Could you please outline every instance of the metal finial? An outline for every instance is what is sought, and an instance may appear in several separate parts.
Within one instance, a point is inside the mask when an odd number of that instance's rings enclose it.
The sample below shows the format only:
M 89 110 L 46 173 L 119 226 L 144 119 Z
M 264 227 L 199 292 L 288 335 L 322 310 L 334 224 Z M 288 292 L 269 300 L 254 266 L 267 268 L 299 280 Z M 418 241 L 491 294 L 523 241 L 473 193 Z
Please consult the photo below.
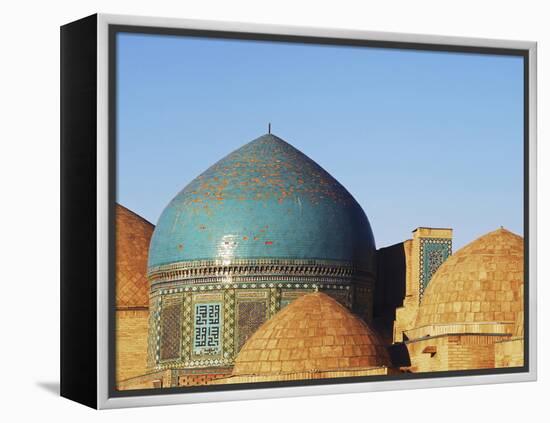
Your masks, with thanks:
M 271 124 L 269 121 L 268 126 L 268 133 L 271 134 Z

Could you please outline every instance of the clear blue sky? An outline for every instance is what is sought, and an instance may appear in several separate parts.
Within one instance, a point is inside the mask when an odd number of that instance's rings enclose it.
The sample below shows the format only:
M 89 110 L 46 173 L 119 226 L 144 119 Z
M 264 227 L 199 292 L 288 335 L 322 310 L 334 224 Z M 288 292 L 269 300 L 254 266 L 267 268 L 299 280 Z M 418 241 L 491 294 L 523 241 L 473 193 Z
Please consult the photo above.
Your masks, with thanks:
M 398 50 L 129 34 L 119 34 L 117 88 L 118 132 L 117 201 L 154 223 L 168 202 L 188 183 L 222 157 L 267 131 L 267 123 L 272 122 L 273 132 L 315 160 L 344 185 L 363 207 L 371 223 L 378 248 L 408 239 L 414 227 L 423 226 L 454 228 L 454 250 L 501 225 L 523 236 L 523 66 L 521 58 L 514 57 Z

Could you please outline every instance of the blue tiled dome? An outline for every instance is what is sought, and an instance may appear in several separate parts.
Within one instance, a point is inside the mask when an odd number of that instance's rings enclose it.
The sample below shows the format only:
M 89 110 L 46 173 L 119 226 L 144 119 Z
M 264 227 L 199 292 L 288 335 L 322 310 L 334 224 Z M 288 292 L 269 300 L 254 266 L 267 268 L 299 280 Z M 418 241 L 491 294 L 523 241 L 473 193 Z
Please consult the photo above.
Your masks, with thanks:
M 375 242 L 369 222 L 361 207 L 344 187 L 315 162 L 283 140 L 271 134 L 266 134 L 240 148 L 219 161 L 187 185 L 165 208 L 155 229 L 150 246 L 149 268 L 176 262 L 219 259 L 306 259 L 343 261 L 368 271 L 374 271 Z

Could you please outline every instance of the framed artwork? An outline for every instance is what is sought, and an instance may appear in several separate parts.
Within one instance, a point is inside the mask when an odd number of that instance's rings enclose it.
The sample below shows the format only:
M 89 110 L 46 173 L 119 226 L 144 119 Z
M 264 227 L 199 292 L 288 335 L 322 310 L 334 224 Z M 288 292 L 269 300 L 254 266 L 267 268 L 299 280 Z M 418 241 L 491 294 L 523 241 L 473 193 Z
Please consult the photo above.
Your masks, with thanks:
M 97 14 L 61 27 L 61 186 L 62 190 L 61 361 L 61 395 L 92 407 L 106 408 L 535 380 L 536 376 L 536 184 L 536 42 L 508 41 L 109 15 Z

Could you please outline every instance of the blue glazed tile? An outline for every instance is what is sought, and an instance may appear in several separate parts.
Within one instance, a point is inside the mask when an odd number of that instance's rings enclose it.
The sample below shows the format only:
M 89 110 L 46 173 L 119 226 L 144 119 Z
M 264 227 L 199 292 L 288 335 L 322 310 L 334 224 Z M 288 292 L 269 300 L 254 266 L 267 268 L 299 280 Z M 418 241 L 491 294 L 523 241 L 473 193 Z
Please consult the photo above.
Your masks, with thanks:
M 149 267 L 184 261 L 208 259 L 258 258 L 315 259 L 339 260 L 352 263 L 366 270 L 374 271 L 375 242 L 368 219 L 361 207 L 344 187 L 315 162 L 283 140 L 268 133 L 247 144 L 220 160 L 185 187 L 167 206 L 159 219 L 152 238 L 149 255 Z

